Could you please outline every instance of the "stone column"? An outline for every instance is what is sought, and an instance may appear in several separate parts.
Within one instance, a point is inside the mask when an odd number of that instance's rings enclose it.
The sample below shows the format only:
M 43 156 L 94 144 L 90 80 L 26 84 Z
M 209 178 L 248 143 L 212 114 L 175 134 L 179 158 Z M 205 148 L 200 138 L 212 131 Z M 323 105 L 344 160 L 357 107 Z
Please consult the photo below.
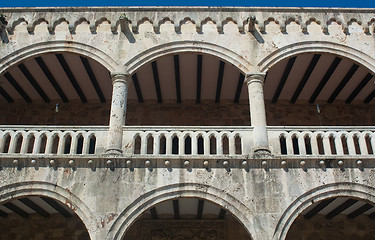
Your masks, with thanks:
M 270 153 L 268 141 L 265 107 L 263 90 L 263 86 L 265 74 L 263 73 L 253 73 L 246 75 L 245 83 L 248 87 L 249 100 L 250 108 L 251 126 L 253 126 L 253 137 L 254 147 L 253 151 L 260 153 Z
M 113 87 L 112 94 L 111 110 L 110 115 L 109 129 L 107 141 L 107 147 L 106 154 L 114 154 L 118 155 L 122 154 L 122 148 L 123 126 L 125 123 L 126 107 L 127 103 L 128 87 L 128 83 L 130 76 L 124 73 L 119 72 L 111 73 Z

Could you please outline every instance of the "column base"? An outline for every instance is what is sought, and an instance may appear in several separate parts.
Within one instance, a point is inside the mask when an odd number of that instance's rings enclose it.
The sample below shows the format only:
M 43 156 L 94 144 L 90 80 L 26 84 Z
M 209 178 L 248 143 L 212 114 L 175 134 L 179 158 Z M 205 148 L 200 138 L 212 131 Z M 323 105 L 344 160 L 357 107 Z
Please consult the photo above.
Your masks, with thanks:
M 122 155 L 122 151 L 118 149 L 107 149 L 105 153 L 103 154 L 106 155 L 115 155 L 119 156 L 117 155 Z
M 271 151 L 268 146 L 256 146 L 252 148 L 252 153 L 254 154 L 252 154 L 254 158 L 268 158 L 272 156 Z

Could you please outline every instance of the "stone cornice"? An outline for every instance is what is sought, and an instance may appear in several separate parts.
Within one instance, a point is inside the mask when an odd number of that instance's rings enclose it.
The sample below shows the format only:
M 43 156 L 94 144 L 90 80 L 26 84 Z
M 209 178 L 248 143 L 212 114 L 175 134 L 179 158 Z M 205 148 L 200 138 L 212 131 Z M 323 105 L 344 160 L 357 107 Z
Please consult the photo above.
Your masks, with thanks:
M 361 26 L 365 34 L 373 34 L 371 30 L 375 24 L 375 9 L 322 8 L 270 8 L 236 7 L 83 7 L 73 8 L 70 7 L 66 8 L 1 8 L 0 12 L 6 14 L 8 23 L 6 27 L 10 35 L 16 26 L 22 22 L 26 22 L 29 33 L 33 33 L 36 25 L 45 22 L 48 24 L 48 30 L 53 33 L 56 26 L 62 22 L 68 22 L 70 33 L 75 33 L 76 27 L 83 22 L 89 23 L 91 32 L 95 33 L 98 25 L 105 21 L 110 22 L 112 31 L 116 33 L 120 24 L 122 32 L 128 25 L 133 33 L 137 33 L 140 25 L 147 21 L 152 24 L 155 32 L 159 33 L 160 25 L 167 21 L 174 23 L 176 32 L 180 32 L 182 25 L 189 21 L 196 25 L 197 32 L 202 32 L 202 26 L 211 20 L 216 25 L 218 32 L 223 32 L 223 27 L 228 21 L 232 21 L 237 24 L 239 32 L 244 32 L 246 28 L 250 31 L 258 28 L 260 32 L 265 33 L 267 24 L 272 21 L 280 26 L 280 31 L 285 33 L 287 24 L 294 22 L 301 26 L 301 32 L 308 32 L 307 27 L 310 23 L 314 22 L 320 25 L 324 33 L 328 33 L 328 27 L 333 21 L 341 25 L 344 33 L 349 34 L 348 27 L 354 22 Z

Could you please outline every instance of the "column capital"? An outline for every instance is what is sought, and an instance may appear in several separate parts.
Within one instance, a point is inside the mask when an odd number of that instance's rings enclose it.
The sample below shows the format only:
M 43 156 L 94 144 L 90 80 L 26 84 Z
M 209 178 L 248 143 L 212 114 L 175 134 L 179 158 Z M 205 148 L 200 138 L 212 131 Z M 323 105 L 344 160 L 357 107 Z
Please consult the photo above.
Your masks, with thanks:
M 131 78 L 131 75 L 127 73 L 123 72 L 111 72 L 111 74 L 112 84 L 116 82 L 123 82 L 127 85 Z
M 259 82 L 263 84 L 264 82 L 264 78 L 265 80 L 266 73 L 258 72 L 260 73 L 250 73 L 246 74 L 245 79 L 244 83 L 245 82 L 248 85 L 253 82 Z

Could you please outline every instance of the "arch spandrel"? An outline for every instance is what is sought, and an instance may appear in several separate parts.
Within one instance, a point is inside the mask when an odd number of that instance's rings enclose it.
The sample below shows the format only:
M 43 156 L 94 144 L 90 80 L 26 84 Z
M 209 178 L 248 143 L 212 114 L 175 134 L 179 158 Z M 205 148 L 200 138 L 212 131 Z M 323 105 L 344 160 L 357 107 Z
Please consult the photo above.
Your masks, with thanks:
M 184 183 L 180 184 L 177 184 L 165 186 L 148 192 L 135 199 L 126 209 L 121 212 L 110 228 L 106 240 L 122 240 L 128 230 L 139 218 L 146 210 L 159 203 L 178 198 L 198 198 L 209 201 L 220 206 L 228 211 L 241 223 L 248 233 L 252 240 L 256 234 L 260 240 L 259 236 L 262 236 L 263 228 L 262 223 L 255 218 L 251 218 L 252 214 L 250 209 L 239 200 L 227 193 L 208 185 L 189 183 Z M 263 236 L 265 240 L 267 236 Z
M 173 41 L 172 42 L 159 45 L 150 48 L 133 57 L 124 64 L 127 70 L 131 74 L 133 74 L 140 68 L 145 64 L 163 56 L 174 54 L 183 53 L 199 53 L 211 55 L 215 56 L 221 59 L 230 63 L 236 67 L 244 74 L 251 72 L 252 66 L 251 62 L 250 62 L 237 53 L 228 48 L 215 44 L 207 42 L 197 41 Z
M 375 188 L 362 184 L 355 183 L 349 182 L 342 182 L 338 183 L 335 183 L 323 185 L 315 188 L 303 194 L 292 202 L 285 210 L 281 216 L 276 226 L 273 236 L 272 240 L 282 240 L 286 239 L 287 234 L 289 230 L 293 223 L 300 214 L 306 209 L 314 203 L 325 199 L 337 197 L 349 197 L 357 199 L 361 199 L 371 203 L 375 203 Z
M 349 59 L 362 65 L 367 68 L 375 74 L 375 58 L 362 51 L 350 46 L 337 43 L 333 42 L 323 41 L 302 41 L 298 42 L 284 46 L 262 57 L 261 59 L 257 64 L 261 72 L 267 72 L 271 68 L 278 63 L 283 60 L 299 54 L 310 53 L 326 53 L 335 55 L 343 57 Z
M 0 204 L 14 199 L 30 196 L 41 196 L 51 198 L 60 202 L 66 205 L 75 212 L 86 228 L 91 239 L 96 239 L 95 232 L 98 226 L 98 222 L 96 218 L 87 205 L 77 196 L 68 190 L 61 187 L 55 184 L 47 182 L 36 182 L 21 182 L 7 185 L 0 187 Z
M 111 72 L 115 72 L 123 69 L 123 67 L 119 65 L 117 61 L 105 52 L 89 44 L 75 41 L 59 41 L 48 41 L 30 44 L 30 45 L 20 48 L 9 53 L 5 53 L 1 54 L 2 58 L 0 60 L 0 74 L 5 72 L 9 68 L 19 63 L 28 58 L 41 55 L 48 53 L 69 52 L 88 57 L 96 61 L 102 65 Z

